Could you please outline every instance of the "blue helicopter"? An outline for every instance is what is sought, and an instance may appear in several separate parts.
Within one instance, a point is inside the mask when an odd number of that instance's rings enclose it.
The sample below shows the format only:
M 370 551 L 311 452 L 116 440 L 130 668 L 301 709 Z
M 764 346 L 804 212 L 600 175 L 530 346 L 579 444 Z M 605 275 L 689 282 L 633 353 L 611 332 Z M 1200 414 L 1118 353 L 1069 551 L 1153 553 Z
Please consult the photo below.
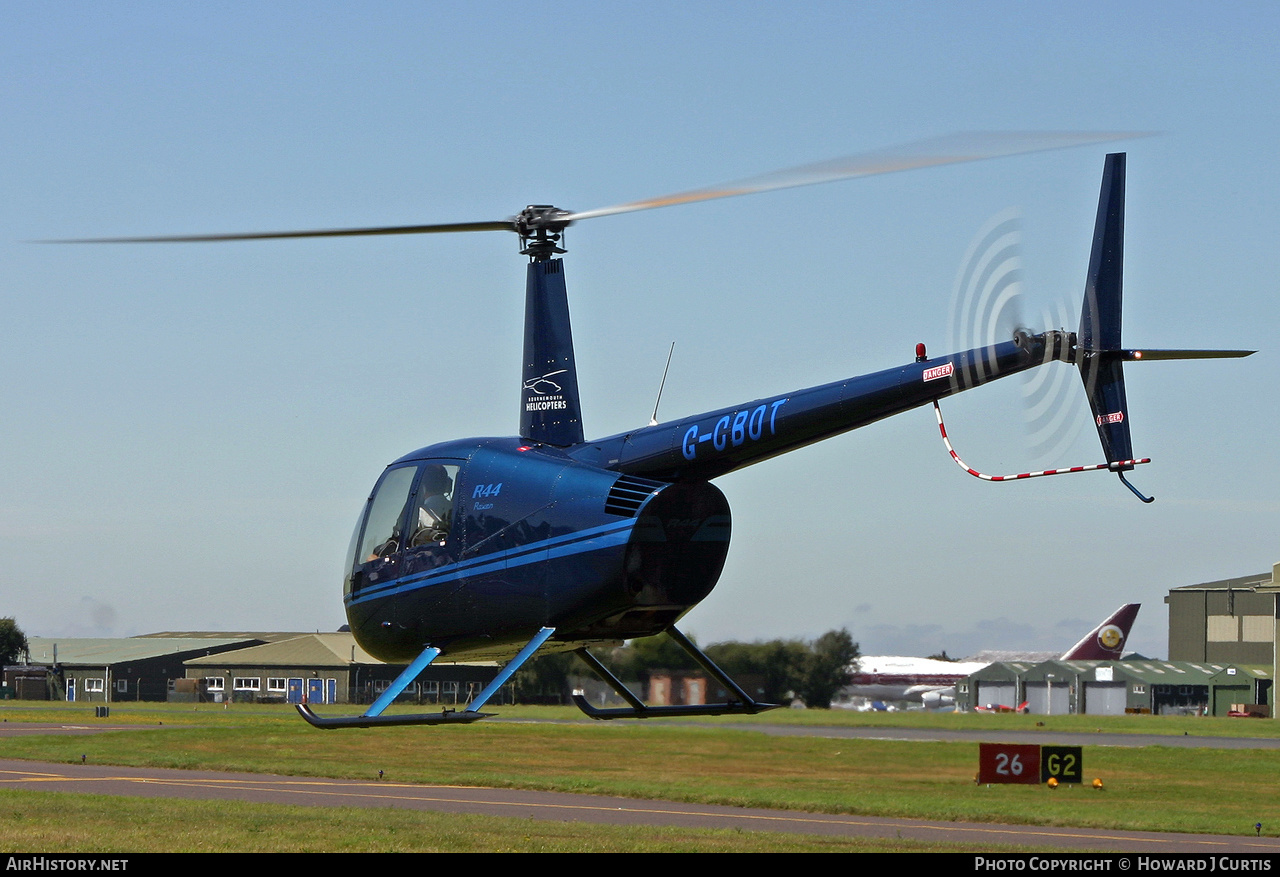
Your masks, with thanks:
M 1117 139 L 1117 135 L 1000 135 L 955 136 L 756 177 L 746 181 L 585 212 L 533 204 L 508 221 L 173 237 L 97 239 L 115 241 L 207 241 L 362 235 L 498 231 L 516 232 L 528 261 L 519 435 L 461 439 L 420 448 L 387 465 L 368 498 L 353 533 L 344 568 L 344 600 L 351 631 L 364 650 L 387 662 L 408 664 L 405 670 L 361 716 L 317 716 L 306 704 L 297 707 L 308 723 L 321 728 L 467 723 L 488 717 L 482 707 L 538 650 L 572 650 L 629 705 L 605 710 L 575 697 L 582 711 L 597 719 L 758 713 L 778 706 L 756 701 L 676 628 L 677 622 L 712 591 L 720 576 L 730 545 L 731 517 L 728 501 L 712 481 L 727 473 L 960 392 L 1056 361 L 1079 368 L 1107 463 L 1014 476 L 978 476 L 1001 480 L 1092 469 L 1110 470 L 1144 502 L 1151 502 L 1124 478 L 1141 461 L 1133 456 L 1122 364 L 1132 361 L 1245 356 L 1254 351 L 1126 349 L 1121 342 L 1125 153 L 1107 155 L 1078 331 L 1019 329 L 997 344 L 931 358 L 920 344 L 914 362 L 879 372 L 769 397 L 593 440 L 584 436 L 564 271 L 563 232 L 574 223 L 588 218 L 886 172 Z M 721 703 L 648 706 L 589 651 L 587 646 L 665 634 L 686 651 L 728 695 Z M 412 715 L 386 714 L 386 708 L 436 659 L 505 661 L 495 678 L 464 709 Z

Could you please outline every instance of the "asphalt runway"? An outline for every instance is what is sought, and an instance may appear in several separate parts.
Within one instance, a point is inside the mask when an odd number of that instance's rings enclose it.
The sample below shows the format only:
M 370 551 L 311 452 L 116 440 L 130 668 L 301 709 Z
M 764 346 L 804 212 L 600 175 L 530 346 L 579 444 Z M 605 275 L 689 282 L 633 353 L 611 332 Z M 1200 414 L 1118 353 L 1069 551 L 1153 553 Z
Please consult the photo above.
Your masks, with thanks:
M 166 798 L 243 801 L 310 806 L 393 807 L 416 810 L 569 822 L 709 828 L 871 838 L 895 838 L 964 844 L 979 849 L 1013 845 L 1045 846 L 1065 851 L 1280 855 L 1280 839 L 947 822 L 725 807 L 575 794 L 466 787 L 412 785 L 387 781 L 311 778 L 0 760 L 0 788 Z M 1008 735 L 1011 742 L 1037 742 L 1067 745 L 1190 745 L 1218 748 L 1274 748 L 1278 741 L 1262 738 L 1209 738 L 1106 734 L 1043 734 L 1027 732 Z M 886 729 L 803 728 L 776 725 L 752 726 L 754 730 L 773 734 L 893 739 L 968 739 L 969 732 Z M 5 723 L 0 724 L 0 738 L 35 733 L 88 734 L 134 726 Z M 974 739 L 1002 742 L 991 732 L 975 732 Z

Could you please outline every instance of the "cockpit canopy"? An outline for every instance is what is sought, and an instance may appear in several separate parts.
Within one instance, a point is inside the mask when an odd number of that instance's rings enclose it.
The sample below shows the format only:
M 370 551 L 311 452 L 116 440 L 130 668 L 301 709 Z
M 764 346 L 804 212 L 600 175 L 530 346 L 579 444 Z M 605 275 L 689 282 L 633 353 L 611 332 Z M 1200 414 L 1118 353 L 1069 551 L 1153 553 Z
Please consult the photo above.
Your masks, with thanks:
M 379 565 L 392 562 L 403 551 L 445 546 L 453 526 L 454 486 L 461 464 L 459 460 L 425 460 L 394 466 L 384 471 L 358 520 L 351 541 L 345 566 L 344 592 L 350 594 L 366 572 Z

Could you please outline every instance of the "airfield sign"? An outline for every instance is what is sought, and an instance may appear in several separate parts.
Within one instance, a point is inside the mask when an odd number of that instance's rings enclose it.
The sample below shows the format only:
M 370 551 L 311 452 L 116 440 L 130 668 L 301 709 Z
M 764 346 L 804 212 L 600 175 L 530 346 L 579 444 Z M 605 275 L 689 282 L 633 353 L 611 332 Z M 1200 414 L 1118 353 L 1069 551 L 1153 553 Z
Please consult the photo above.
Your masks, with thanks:
M 978 784 L 1039 784 L 1053 779 L 1060 783 L 1080 783 L 1082 779 L 1082 746 L 1042 746 L 1035 744 L 980 743 Z

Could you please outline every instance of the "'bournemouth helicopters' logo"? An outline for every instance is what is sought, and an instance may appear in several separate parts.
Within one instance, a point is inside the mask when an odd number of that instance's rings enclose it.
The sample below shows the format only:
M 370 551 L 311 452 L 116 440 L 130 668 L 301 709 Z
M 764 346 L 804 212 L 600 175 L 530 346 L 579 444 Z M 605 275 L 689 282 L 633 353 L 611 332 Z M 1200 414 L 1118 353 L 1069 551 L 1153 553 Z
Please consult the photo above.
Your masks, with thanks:
M 523 387 L 532 397 L 526 397 L 526 411 L 532 412 L 539 411 L 564 409 L 568 407 L 567 403 L 561 395 L 562 388 L 560 384 L 550 379 L 554 376 L 567 372 L 567 369 L 560 369 L 525 381 Z

